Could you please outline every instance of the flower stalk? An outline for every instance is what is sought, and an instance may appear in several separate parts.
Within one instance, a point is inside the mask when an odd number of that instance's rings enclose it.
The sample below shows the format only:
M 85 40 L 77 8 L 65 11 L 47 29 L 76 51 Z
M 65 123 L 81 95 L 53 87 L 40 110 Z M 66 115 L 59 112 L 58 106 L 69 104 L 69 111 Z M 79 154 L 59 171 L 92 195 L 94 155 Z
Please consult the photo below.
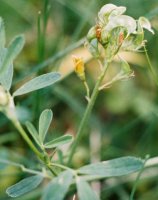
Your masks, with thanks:
M 83 135 L 83 132 L 88 120 L 95 103 L 97 97 L 99 93 L 99 88 L 105 76 L 109 63 L 110 62 L 105 62 L 104 67 L 103 65 L 103 70 L 97 81 L 92 93 L 91 97 L 90 98 L 85 112 L 80 124 L 77 132 L 76 137 L 71 147 L 68 161 L 68 164 L 71 165 L 74 154 L 79 143 Z

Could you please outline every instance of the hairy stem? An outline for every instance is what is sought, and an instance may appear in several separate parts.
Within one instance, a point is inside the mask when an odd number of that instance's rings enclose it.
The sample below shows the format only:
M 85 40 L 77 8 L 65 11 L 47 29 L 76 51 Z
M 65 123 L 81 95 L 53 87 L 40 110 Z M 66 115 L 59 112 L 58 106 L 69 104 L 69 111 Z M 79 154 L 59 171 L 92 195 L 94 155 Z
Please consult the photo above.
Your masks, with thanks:
M 91 112 L 94 105 L 99 92 L 99 88 L 102 81 L 104 77 L 108 67 L 109 62 L 106 62 L 103 68 L 103 70 L 100 76 L 97 81 L 92 93 L 91 97 L 89 101 L 83 117 L 79 126 L 78 133 L 77 131 L 76 137 L 71 147 L 70 152 L 69 158 L 68 160 L 68 164 L 71 165 L 72 159 L 74 155 L 76 148 L 82 137 L 84 132 L 83 132 L 86 125 L 87 121 L 89 118 Z

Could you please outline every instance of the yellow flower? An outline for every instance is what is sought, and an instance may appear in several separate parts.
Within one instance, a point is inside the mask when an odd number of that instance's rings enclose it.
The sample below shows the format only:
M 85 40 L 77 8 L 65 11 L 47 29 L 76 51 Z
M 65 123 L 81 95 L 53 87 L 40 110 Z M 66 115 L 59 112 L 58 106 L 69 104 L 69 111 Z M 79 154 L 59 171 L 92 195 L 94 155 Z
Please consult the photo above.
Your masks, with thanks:
M 78 77 L 83 81 L 85 81 L 85 73 L 84 60 L 83 62 L 82 58 L 75 56 L 73 56 L 73 60 L 75 68 L 75 71 Z

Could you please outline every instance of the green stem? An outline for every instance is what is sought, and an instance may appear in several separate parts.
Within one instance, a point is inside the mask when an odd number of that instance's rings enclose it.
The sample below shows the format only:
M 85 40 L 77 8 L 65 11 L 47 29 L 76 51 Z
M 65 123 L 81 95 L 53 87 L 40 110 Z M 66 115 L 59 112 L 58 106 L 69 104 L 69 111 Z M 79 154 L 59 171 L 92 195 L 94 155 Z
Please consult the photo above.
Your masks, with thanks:
M 83 131 L 86 125 L 86 124 L 91 112 L 94 105 L 99 92 L 99 88 L 102 81 L 104 77 L 107 70 L 107 69 L 109 62 L 106 62 L 104 66 L 103 70 L 100 76 L 97 81 L 92 93 L 91 97 L 89 101 L 83 117 L 80 124 L 78 131 L 76 135 L 76 137 L 71 147 L 70 152 L 69 158 L 68 160 L 68 164 L 71 165 L 72 159 L 75 152 L 77 146 L 81 139 L 84 132 Z
M 58 167 L 65 170 L 70 170 L 74 171 L 74 170 L 66 166 L 56 163 L 51 163 L 51 167 L 52 166 Z
M 83 82 L 83 83 L 85 87 L 86 91 L 86 96 L 88 99 L 89 101 L 90 95 L 89 87 L 86 81 Z
M 133 200 L 136 189 L 139 181 L 142 173 L 145 167 L 145 165 L 148 159 L 149 159 L 149 155 L 147 155 L 145 159 L 142 167 L 137 176 L 133 187 L 132 190 L 129 200 Z
M 144 44 L 144 49 L 146 58 L 149 66 L 149 69 L 157 86 L 158 86 L 158 78 L 153 66 L 152 66 L 148 53 L 146 48 Z
M 14 125 L 19 132 L 23 138 L 27 143 L 32 150 L 37 156 L 40 160 L 44 162 L 47 167 L 51 172 L 53 175 L 57 176 L 57 174 L 54 169 L 52 169 L 51 165 L 50 167 L 50 163 L 51 163 L 49 158 L 47 154 L 46 153 L 45 151 L 44 154 L 38 151 L 38 150 L 34 145 L 23 128 L 18 120 L 15 120 L 11 119 Z
M 47 25 L 49 14 L 50 8 L 49 4 L 49 0 L 45 0 L 44 3 L 43 17 L 40 11 L 38 17 L 38 52 L 39 62 L 42 62 L 44 60 L 45 56 L 45 48 L 46 32 Z
M 43 160 L 43 154 L 38 151 L 38 150 L 34 145 L 30 139 L 21 125 L 18 120 L 12 120 L 13 123 L 16 128 L 19 132 L 23 138 L 25 140 L 32 150 L 38 157 L 39 158 L 42 160 Z
M 38 32 L 37 31 L 38 38 L 37 36 L 38 44 L 38 60 L 41 61 L 42 61 L 42 56 L 41 58 L 42 54 L 42 49 L 41 51 L 42 47 L 42 41 L 41 37 L 42 39 L 41 25 L 41 11 L 38 12 L 37 28 Z

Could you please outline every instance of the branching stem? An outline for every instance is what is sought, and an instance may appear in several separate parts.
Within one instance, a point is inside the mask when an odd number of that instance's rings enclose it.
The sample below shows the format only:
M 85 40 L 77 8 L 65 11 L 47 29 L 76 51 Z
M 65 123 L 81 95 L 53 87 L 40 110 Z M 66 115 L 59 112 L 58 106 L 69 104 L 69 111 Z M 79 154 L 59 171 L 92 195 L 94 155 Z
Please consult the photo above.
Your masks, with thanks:
M 71 165 L 72 159 L 75 152 L 76 148 L 82 137 L 84 132 L 84 129 L 86 125 L 87 121 L 89 118 L 91 112 L 94 105 L 99 92 L 99 88 L 102 81 L 106 73 L 109 63 L 110 62 L 106 62 L 104 66 L 103 65 L 103 70 L 97 81 L 92 93 L 91 97 L 89 101 L 83 117 L 79 126 L 78 133 L 77 131 L 76 137 L 71 147 L 70 152 L 69 158 L 68 160 L 68 164 Z
M 23 128 L 18 120 L 14 119 L 11 119 L 12 122 L 23 138 L 27 143 L 32 150 L 42 162 L 44 162 L 47 167 L 51 172 L 54 176 L 57 176 L 57 174 L 54 169 L 53 170 L 50 164 L 51 162 L 48 156 L 45 152 L 41 153 L 35 146 L 32 142 Z

